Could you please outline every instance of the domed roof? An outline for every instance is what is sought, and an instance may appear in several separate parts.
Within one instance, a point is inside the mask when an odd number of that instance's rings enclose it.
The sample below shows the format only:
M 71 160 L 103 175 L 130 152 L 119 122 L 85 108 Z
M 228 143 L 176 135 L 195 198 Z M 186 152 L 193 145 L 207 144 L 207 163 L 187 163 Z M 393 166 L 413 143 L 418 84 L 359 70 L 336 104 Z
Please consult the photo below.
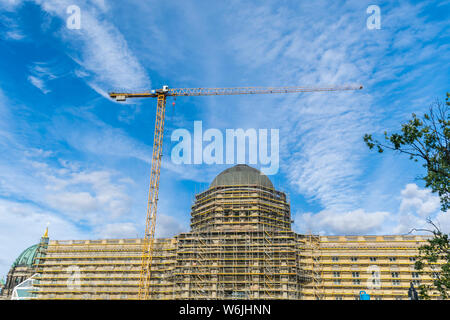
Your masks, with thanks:
M 31 267 L 33 266 L 33 262 L 36 256 L 38 247 L 38 244 L 31 246 L 22 252 L 12 265 L 12 267 L 21 266 L 26 266 Z
M 225 170 L 215 177 L 210 186 L 211 187 L 233 185 L 256 185 L 265 187 L 270 188 L 274 188 L 272 183 L 269 178 L 258 170 L 247 165 L 243 164 L 239 164 Z

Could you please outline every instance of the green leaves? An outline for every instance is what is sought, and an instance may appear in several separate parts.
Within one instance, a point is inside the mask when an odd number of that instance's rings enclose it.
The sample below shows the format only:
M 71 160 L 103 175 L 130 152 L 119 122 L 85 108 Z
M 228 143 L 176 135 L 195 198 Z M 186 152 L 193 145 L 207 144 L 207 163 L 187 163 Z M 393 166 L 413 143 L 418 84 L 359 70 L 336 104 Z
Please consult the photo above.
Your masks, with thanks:
M 375 143 L 373 143 L 373 140 L 372 135 L 368 134 L 365 134 L 363 138 L 364 142 L 368 145 L 369 149 L 373 149 L 374 145 L 375 147 Z
M 433 237 L 427 240 L 428 243 L 420 247 L 419 248 L 419 254 L 415 263 L 415 269 L 419 271 L 421 275 L 429 276 L 433 280 L 431 285 L 421 285 L 420 288 L 419 294 L 422 299 L 430 299 L 430 291 L 437 293 L 444 299 L 448 299 L 450 290 L 450 246 L 448 234 L 442 233 L 431 220 L 427 221 L 433 226 L 434 230 L 426 230 L 433 234 Z
M 423 115 L 421 120 L 414 112 L 411 119 L 406 123 L 402 125 L 399 133 L 388 134 L 384 131 L 384 144 L 373 138 L 371 134 L 364 135 L 363 140 L 370 149 L 376 148 L 380 154 L 386 149 L 397 151 L 407 154 L 411 160 L 417 162 L 421 161 L 422 165 L 426 170 L 427 174 L 422 177 L 426 184 L 434 193 L 438 193 L 441 201 L 441 209 L 446 212 L 450 205 L 450 142 L 450 93 L 447 93 L 446 102 L 436 101 L 430 106 L 429 113 Z

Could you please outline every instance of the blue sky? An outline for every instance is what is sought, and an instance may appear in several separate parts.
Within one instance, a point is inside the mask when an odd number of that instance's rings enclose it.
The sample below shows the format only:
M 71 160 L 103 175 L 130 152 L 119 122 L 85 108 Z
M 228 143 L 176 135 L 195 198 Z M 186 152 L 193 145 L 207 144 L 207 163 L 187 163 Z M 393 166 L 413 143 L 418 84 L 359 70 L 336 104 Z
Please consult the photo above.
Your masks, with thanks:
M 192 132 L 194 121 L 203 120 L 203 128 L 280 129 L 280 172 L 270 177 L 276 187 L 288 193 L 296 231 L 329 234 L 378 234 L 405 233 L 412 227 L 421 227 L 428 216 L 437 219 L 443 228 L 450 230 L 450 215 L 439 212 L 439 200 L 416 178 L 424 172 L 405 157 L 390 153 L 379 155 L 369 151 L 361 138 L 366 133 L 396 130 L 413 112 L 424 113 L 433 99 L 443 98 L 449 89 L 450 53 L 450 1 L 345 1 L 225 1 L 212 3 L 208 1 L 0 0 L 0 234 L 0 275 L 4 275 L 13 261 L 22 250 L 38 241 L 48 224 L 51 239 L 92 239 L 110 237 L 134 237 L 143 235 L 155 112 L 155 100 L 135 100 L 120 104 L 108 99 L 107 91 L 122 89 L 134 91 L 160 87 L 165 84 L 174 87 L 289 86 L 320 86 L 362 83 L 365 90 L 354 92 L 314 93 L 278 95 L 178 98 L 175 107 L 168 101 L 157 232 L 158 236 L 170 236 L 189 229 L 189 216 L 194 194 L 204 189 L 226 165 L 175 165 L 170 160 L 170 153 L 175 144 L 170 138 L 172 131 L 182 127 Z M 368 30 L 366 8 L 372 4 L 381 7 L 381 29 Z M 67 8 L 76 4 L 81 10 L 81 29 L 67 29 Z

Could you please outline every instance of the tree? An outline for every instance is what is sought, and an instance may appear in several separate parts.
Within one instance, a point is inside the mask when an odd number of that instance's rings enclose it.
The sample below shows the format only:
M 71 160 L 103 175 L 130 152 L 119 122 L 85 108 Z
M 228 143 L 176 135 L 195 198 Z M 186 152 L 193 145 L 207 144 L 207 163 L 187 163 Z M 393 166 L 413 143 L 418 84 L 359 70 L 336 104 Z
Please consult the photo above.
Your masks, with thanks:
M 450 93 L 447 93 L 446 103 L 439 100 L 435 101 L 429 108 L 429 113 L 424 114 L 422 119 L 412 113 L 412 119 L 402 125 L 401 132 L 392 134 L 384 133 L 385 139 L 385 143 L 373 139 L 371 134 L 365 134 L 364 140 L 370 149 L 377 148 L 378 152 L 382 153 L 385 148 L 409 155 L 411 159 L 417 162 L 421 159 L 423 168 L 426 168 L 426 175 L 421 177 L 425 182 L 427 187 L 431 188 L 432 192 L 439 194 L 442 211 L 446 211 L 450 206 L 450 126 L 450 114 L 449 110 L 450 106 Z
M 437 100 L 429 107 L 429 113 L 423 115 L 422 120 L 412 113 L 412 119 L 402 125 L 401 132 L 392 134 L 384 133 L 385 143 L 373 139 L 371 134 L 364 135 L 364 140 L 370 149 L 376 148 L 381 154 L 385 148 L 409 155 L 415 162 L 422 161 L 422 165 L 426 170 L 426 175 L 421 177 L 432 191 L 439 194 L 442 211 L 446 211 L 450 206 L 450 189 L 449 183 L 450 177 L 450 115 L 449 111 L 450 103 L 450 93 L 447 93 L 446 102 Z M 429 299 L 431 290 L 437 290 L 443 299 L 448 299 L 450 290 L 450 244 L 448 234 L 443 233 L 429 218 L 427 222 L 433 226 L 433 230 L 423 229 L 415 229 L 411 231 L 426 231 L 432 233 L 432 237 L 427 240 L 428 243 L 420 247 L 415 267 L 421 274 L 428 274 L 433 278 L 432 285 L 419 285 L 419 293 L 422 299 Z
M 430 299 L 429 291 L 437 291 L 443 299 L 448 299 L 450 290 L 450 247 L 449 236 L 441 231 L 432 221 L 431 219 L 427 219 L 427 222 L 433 227 L 431 230 L 427 229 L 412 229 L 410 233 L 414 231 L 424 231 L 434 234 L 431 238 L 426 241 L 429 243 L 419 247 L 419 254 L 415 263 L 415 269 L 419 271 L 422 275 L 429 275 L 433 280 L 431 285 L 423 284 L 419 285 L 419 294 L 422 299 Z

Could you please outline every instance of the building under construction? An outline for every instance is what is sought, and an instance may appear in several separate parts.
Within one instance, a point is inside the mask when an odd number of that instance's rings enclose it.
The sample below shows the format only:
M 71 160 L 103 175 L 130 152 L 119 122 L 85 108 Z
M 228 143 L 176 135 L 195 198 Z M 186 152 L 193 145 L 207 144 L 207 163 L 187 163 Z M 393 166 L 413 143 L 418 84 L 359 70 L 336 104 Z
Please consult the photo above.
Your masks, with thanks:
M 191 210 L 191 231 L 171 238 L 156 239 L 152 264 L 150 299 L 357 299 L 363 289 L 374 299 L 408 299 L 408 289 L 411 283 L 416 285 L 430 283 L 439 268 L 420 274 L 414 269 L 415 257 L 418 253 L 418 247 L 426 243 L 426 237 L 413 235 L 407 236 L 333 236 L 301 235 L 292 231 L 289 201 L 284 193 L 276 190 L 269 178 L 257 170 L 246 165 L 237 165 L 222 172 L 216 177 L 207 190 L 196 195 Z M 11 295 L 14 287 L 19 288 L 22 282 L 32 276 L 31 287 L 27 292 L 26 298 L 39 299 L 137 299 L 141 269 L 142 239 L 128 239 L 49 241 L 45 234 L 39 244 L 25 251 L 27 256 L 24 263 L 14 265 L 8 276 L 3 296 Z M 28 272 L 27 276 L 18 277 L 15 269 Z

